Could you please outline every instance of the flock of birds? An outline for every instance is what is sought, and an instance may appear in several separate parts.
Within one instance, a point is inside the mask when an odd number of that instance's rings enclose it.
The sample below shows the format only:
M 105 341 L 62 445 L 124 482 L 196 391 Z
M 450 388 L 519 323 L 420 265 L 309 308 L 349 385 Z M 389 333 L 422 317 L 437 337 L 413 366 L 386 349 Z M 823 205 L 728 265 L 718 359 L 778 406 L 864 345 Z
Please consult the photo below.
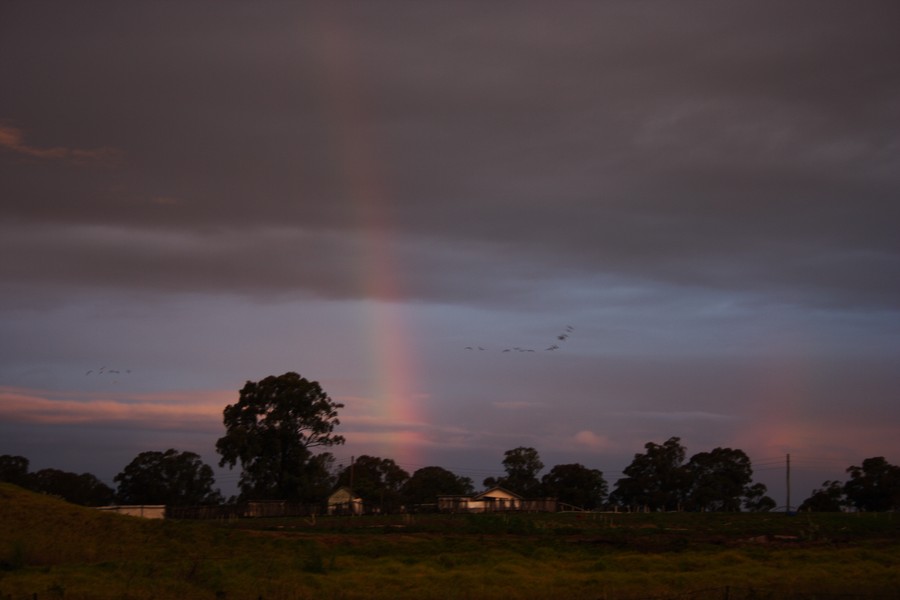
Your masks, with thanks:
M 104 366 L 100 368 L 95 372 L 93 369 L 87 371 L 84 376 L 88 376 L 94 374 L 98 376 L 101 375 L 116 375 L 124 373 L 128 374 L 132 373 L 130 369 L 121 370 L 113 369 L 108 369 Z
M 555 351 L 560 349 L 560 344 L 566 341 L 574 330 L 574 326 L 568 325 L 565 330 L 556 336 L 554 343 L 543 349 L 543 351 Z M 85 376 L 96 375 L 94 376 L 109 375 L 131 374 L 131 369 L 126 369 L 122 370 L 116 369 L 108 369 L 105 365 L 96 370 L 92 369 L 85 372 Z M 533 348 L 525 348 L 517 346 L 505 348 L 499 351 L 504 353 L 511 352 L 532 353 L 538 351 Z M 474 351 L 484 351 L 487 349 L 482 346 L 466 346 L 464 349 Z
M 574 330 L 574 326 L 568 325 L 563 332 L 557 335 L 554 343 L 543 349 L 543 351 L 555 351 L 560 349 L 560 344 L 566 341 Z M 511 347 L 503 348 L 500 352 L 536 352 L 535 348 L 526 348 L 515 346 L 517 347 Z M 466 346 L 465 349 L 475 351 L 485 351 L 487 348 L 480 346 Z

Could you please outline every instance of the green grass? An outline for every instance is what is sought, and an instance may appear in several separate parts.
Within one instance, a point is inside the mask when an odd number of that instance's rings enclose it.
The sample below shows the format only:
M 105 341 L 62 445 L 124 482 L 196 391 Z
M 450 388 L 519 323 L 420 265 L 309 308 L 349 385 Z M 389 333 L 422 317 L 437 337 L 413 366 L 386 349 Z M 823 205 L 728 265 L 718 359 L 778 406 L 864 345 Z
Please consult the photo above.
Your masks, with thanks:
M 727 590 L 728 598 L 827 598 L 846 593 L 853 597 L 895 597 L 900 585 L 900 518 L 887 514 L 824 514 L 789 516 L 782 514 L 552 514 L 434 515 L 292 519 L 249 519 L 230 522 L 148 521 L 79 507 L 0 483 L 0 600 L 43 598 L 140 600 L 164 598 L 250 600 L 356 599 L 360 598 L 475 599 L 502 594 L 504 599 L 569 598 L 723 598 Z

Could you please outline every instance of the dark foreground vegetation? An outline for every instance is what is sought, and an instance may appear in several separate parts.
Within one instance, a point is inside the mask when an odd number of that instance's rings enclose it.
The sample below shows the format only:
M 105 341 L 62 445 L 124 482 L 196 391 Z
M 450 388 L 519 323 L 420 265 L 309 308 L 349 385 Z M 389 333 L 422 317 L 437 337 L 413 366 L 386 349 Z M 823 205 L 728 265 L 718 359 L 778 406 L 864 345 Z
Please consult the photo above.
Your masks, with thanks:
M 900 587 L 900 516 L 893 513 L 813 513 L 790 516 L 780 513 L 594 513 L 446 515 L 407 515 L 206 521 L 142 520 L 77 506 L 8 484 L 0 484 L 0 600 L 50 599 L 256 599 L 455 598 L 625 598 L 897 598 Z

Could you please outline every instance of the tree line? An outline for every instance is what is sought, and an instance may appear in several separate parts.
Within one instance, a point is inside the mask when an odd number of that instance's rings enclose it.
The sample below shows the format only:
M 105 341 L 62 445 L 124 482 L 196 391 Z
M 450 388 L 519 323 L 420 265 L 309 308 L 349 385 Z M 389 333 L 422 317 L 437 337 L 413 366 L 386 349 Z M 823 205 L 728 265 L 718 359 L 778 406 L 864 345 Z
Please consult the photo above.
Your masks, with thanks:
M 344 437 L 335 433 L 342 404 L 334 402 L 317 383 L 291 372 L 244 384 L 237 402 L 223 409 L 224 435 L 215 442 L 220 467 L 239 468 L 238 496 L 228 499 L 230 503 L 264 500 L 279 500 L 308 504 L 323 504 L 332 491 L 342 486 L 350 487 L 367 505 L 388 513 L 435 503 L 438 496 L 473 494 L 474 481 L 438 466 L 428 466 L 409 474 L 391 459 L 362 455 L 347 466 L 337 465 L 328 447 L 344 444 Z M 482 483 L 486 489 L 497 485 L 527 498 L 552 497 L 560 502 L 588 510 L 614 507 L 632 510 L 767 511 L 776 508 L 764 484 L 753 482 L 752 462 L 742 450 L 722 447 L 688 456 L 678 436 L 659 444 L 648 442 L 626 468 L 611 492 L 602 472 L 577 463 L 557 465 L 541 476 L 544 466 L 536 449 L 523 446 L 506 451 L 502 462 L 506 475 L 486 478 Z M 0 480 L 87 506 L 103 506 L 111 503 L 180 506 L 218 505 L 226 501 L 215 485 L 213 470 L 195 453 L 173 450 L 140 452 L 114 479 L 115 491 L 89 473 L 78 474 L 52 469 L 29 472 L 29 461 L 22 456 L 0 455 Z M 874 457 L 847 469 L 851 479 L 845 483 L 828 481 L 800 506 L 800 510 L 892 510 L 900 508 L 900 468 L 889 464 L 883 457 Z

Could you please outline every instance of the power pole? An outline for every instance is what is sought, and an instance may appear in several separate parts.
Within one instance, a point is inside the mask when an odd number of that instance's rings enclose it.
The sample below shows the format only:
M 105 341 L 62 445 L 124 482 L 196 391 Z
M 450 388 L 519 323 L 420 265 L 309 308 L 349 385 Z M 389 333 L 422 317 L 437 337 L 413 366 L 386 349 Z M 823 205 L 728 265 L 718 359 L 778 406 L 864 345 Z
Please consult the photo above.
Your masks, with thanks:
M 791 486 L 790 463 L 790 452 L 786 456 L 786 492 L 787 496 L 786 503 L 786 514 L 790 514 L 791 510 Z

